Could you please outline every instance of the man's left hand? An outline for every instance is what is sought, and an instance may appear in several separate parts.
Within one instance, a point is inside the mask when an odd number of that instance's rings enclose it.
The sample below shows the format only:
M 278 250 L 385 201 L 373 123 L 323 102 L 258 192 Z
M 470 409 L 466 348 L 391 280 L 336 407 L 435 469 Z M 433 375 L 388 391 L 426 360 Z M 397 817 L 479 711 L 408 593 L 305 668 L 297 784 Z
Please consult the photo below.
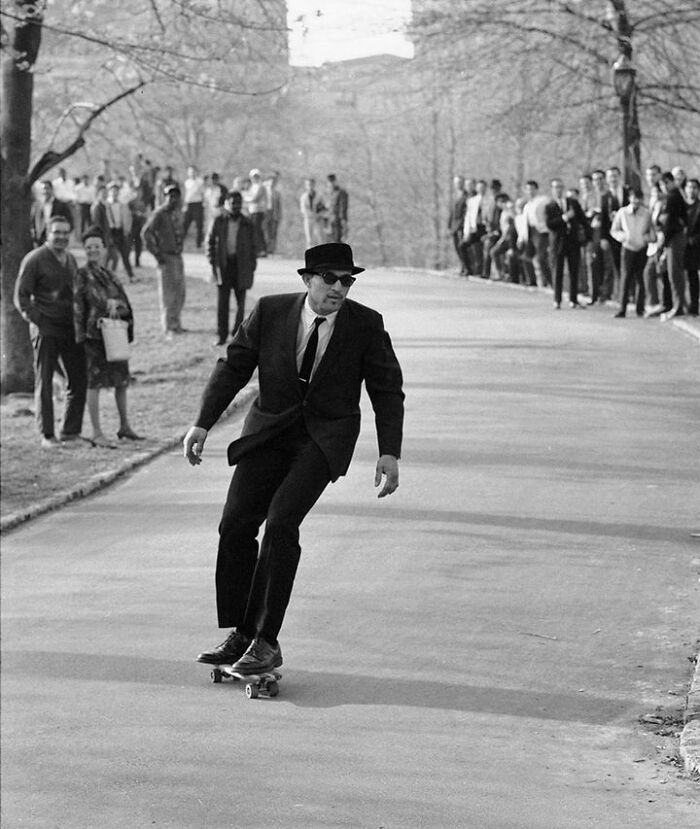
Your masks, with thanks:
M 380 498 L 393 493 L 399 486 L 399 470 L 398 461 L 394 456 L 388 455 L 381 455 L 377 461 L 375 477 L 375 487 L 379 486 L 382 481 L 382 477 L 386 476 L 385 484 L 377 496 Z

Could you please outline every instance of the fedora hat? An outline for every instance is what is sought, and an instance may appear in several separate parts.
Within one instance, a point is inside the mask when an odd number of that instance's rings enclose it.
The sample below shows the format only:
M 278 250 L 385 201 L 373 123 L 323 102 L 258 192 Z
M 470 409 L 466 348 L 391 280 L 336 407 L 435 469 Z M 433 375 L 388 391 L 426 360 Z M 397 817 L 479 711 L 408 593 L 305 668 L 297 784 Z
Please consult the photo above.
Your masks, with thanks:
M 356 266 L 353 261 L 352 248 L 344 243 L 326 243 L 305 250 L 305 267 L 297 270 L 300 275 L 307 273 L 317 273 L 329 270 L 339 270 L 346 271 L 354 275 L 364 272 L 364 268 Z

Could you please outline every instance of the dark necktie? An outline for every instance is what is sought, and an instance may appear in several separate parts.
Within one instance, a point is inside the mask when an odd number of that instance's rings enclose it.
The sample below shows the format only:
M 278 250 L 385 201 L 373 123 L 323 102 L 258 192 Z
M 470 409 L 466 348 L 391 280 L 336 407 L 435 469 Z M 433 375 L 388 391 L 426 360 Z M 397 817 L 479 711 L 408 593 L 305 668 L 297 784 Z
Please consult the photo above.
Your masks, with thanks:
M 314 321 L 314 329 L 310 336 L 305 349 L 299 374 L 299 379 L 302 383 L 305 390 L 308 388 L 315 359 L 318 343 L 318 330 L 320 326 L 326 319 L 321 316 L 317 316 Z

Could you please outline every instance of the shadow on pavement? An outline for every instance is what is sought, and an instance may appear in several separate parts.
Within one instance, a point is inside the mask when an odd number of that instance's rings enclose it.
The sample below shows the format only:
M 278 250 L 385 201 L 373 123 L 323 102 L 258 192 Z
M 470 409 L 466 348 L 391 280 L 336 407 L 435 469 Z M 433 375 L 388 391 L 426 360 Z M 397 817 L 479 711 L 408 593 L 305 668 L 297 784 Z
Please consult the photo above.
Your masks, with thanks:
M 636 709 L 634 701 L 543 691 L 483 687 L 443 680 L 438 673 L 433 679 L 415 679 L 408 674 L 399 677 L 388 668 L 385 676 L 290 669 L 288 673 L 283 666 L 279 701 L 306 708 L 328 708 L 349 705 L 384 705 L 447 710 L 599 725 L 607 724 Z M 241 687 L 228 682 L 215 685 L 209 679 L 208 666 L 174 660 L 150 659 L 142 657 L 104 656 L 81 653 L 3 651 L 3 673 L 5 683 L 27 676 L 90 682 L 129 683 L 181 687 L 201 687 L 203 693 L 238 693 L 245 700 Z

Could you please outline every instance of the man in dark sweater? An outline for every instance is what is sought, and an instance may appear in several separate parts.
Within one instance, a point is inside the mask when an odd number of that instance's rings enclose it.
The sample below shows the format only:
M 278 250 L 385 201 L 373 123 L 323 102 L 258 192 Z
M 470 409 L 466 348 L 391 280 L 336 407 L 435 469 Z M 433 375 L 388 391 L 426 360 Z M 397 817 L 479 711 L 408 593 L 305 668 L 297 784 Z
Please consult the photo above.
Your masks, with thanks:
M 71 226 L 63 216 L 52 216 L 48 224 L 46 243 L 26 255 L 22 261 L 15 287 L 14 304 L 30 326 L 30 335 L 34 352 L 36 420 L 42 437 L 42 447 L 49 448 L 65 445 L 80 438 L 86 395 L 87 382 L 84 346 L 75 342 L 73 314 L 73 283 L 77 270 L 77 262 L 67 250 Z M 55 435 L 53 399 L 53 377 L 60 359 L 67 379 L 66 403 L 59 442 Z

